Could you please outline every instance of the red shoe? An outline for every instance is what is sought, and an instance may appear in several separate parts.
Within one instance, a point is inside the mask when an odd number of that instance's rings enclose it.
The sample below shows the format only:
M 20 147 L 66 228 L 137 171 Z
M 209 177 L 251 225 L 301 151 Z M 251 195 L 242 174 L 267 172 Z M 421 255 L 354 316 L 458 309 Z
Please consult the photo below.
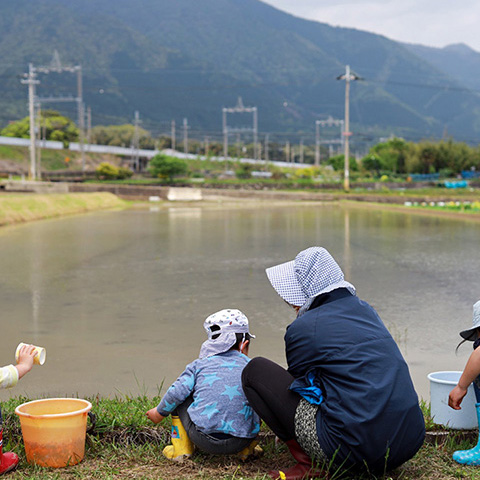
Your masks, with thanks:
M 2 475 L 13 470 L 17 467 L 19 460 L 18 456 L 14 453 L 12 452 L 6 452 L 1 454 L 0 473 L 0 475 Z
M 281 475 L 280 471 L 270 471 L 269 474 L 273 480 L 277 480 L 281 478 L 283 480 L 299 480 L 317 478 L 324 476 L 326 479 L 326 473 L 320 469 L 312 467 L 312 462 L 309 456 L 303 451 L 298 443 L 295 439 L 286 442 L 291 454 L 298 463 L 289 469 L 282 471 L 283 475 Z
M 3 429 L 0 429 L 0 475 L 11 471 L 17 467 L 19 461 L 18 457 L 15 453 L 11 452 L 7 452 L 3 453 Z

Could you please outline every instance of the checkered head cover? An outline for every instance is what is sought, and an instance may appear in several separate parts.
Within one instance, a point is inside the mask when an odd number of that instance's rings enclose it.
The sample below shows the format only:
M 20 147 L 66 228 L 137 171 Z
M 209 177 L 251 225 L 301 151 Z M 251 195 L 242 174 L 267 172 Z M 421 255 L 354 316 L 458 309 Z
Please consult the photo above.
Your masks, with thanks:
M 291 305 L 302 307 L 301 314 L 306 311 L 316 296 L 340 288 L 346 288 L 355 296 L 355 287 L 344 279 L 344 274 L 329 252 L 324 247 L 311 247 L 300 252 L 294 260 L 275 266 L 266 269 L 267 276 L 273 287 L 282 298 Z
M 250 337 L 255 338 L 255 336 L 249 332 L 249 326 L 248 319 L 240 310 L 234 309 L 225 309 L 208 316 L 204 323 L 204 328 L 207 334 L 208 338 L 201 346 L 199 358 L 204 358 L 228 351 L 237 342 L 236 333 L 248 333 Z

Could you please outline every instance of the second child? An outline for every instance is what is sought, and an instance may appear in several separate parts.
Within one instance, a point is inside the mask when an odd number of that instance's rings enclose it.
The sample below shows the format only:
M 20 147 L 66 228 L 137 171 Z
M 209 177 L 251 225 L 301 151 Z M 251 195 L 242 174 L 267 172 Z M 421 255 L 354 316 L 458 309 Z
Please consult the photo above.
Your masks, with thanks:
M 166 392 L 159 405 L 146 413 L 147 417 L 155 423 L 162 421 L 168 415 L 172 414 L 172 445 L 165 447 L 163 453 L 169 460 L 180 461 L 192 455 L 195 446 L 206 453 L 217 454 L 232 454 L 239 453 L 242 459 L 255 451 L 256 439 L 261 424 L 258 415 L 253 411 L 244 394 L 241 382 L 242 371 L 249 361 L 247 356 L 251 337 L 255 338 L 249 331 L 248 319 L 241 311 L 234 309 L 225 309 L 211 315 L 205 320 L 204 325 L 208 338 L 202 345 L 198 359 L 189 364 L 184 371 Z
M 474 350 L 468 360 L 458 383 L 450 393 L 448 403 L 450 407 L 457 410 L 461 409 L 461 404 L 467 393 L 468 388 L 473 382 L 474 391 L 476 398 L 476 402 L 475 406 L 479 425 L 480 427 L 480 347 L 480 308 L 480 300 L 473 305 L 473 326 L 466 330 L 460 331 L 460 336 L 466 341 L 472 341 Z M 453 458 L 457 463 L 469 465 L 480 465 L 480 437 L 479 440 L 474 448 L 467 450 L 461 450 L 453 452 Z

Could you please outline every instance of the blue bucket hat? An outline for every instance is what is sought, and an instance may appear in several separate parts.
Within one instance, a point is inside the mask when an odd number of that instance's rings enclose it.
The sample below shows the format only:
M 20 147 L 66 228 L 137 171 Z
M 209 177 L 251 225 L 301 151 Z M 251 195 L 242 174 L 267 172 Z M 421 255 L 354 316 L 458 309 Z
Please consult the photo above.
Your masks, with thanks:
M 344 279 L 344 275 L 341 269 L 326 248 L 315 246 L 302 251 L 291 261 L 265 269 L 267 276 L 275 291 L 289 304 L 301 307 L 299 315 L 305 312 L 317 296 L 341 288 L 346 288 L 355 296 L 355 287 Z

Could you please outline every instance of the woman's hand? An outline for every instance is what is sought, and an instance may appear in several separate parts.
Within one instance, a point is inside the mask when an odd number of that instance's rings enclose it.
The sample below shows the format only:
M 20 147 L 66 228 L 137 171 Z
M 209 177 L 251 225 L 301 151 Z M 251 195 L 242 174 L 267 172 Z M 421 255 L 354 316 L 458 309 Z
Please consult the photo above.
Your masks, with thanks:
M 165 417 L 158 413 L 157 409 L 155 408 L 153 408 L 146 412 L 146 416 L 153 422 L 156 424 L 162 421 Z
M 18 354 L 18 358 L 16 367 L 18 374 L 19 379 L 21 378 L 32 369 L 34 358 L 36 353 L 34 345 L 23 345 L 20 349 Z
M 448 405 L 452 408 L 456 410 L 462 409 L 460 405 L 468 390 L 468 388 L 463 388 L 458 385 L 450 392 L 449 397 Z

